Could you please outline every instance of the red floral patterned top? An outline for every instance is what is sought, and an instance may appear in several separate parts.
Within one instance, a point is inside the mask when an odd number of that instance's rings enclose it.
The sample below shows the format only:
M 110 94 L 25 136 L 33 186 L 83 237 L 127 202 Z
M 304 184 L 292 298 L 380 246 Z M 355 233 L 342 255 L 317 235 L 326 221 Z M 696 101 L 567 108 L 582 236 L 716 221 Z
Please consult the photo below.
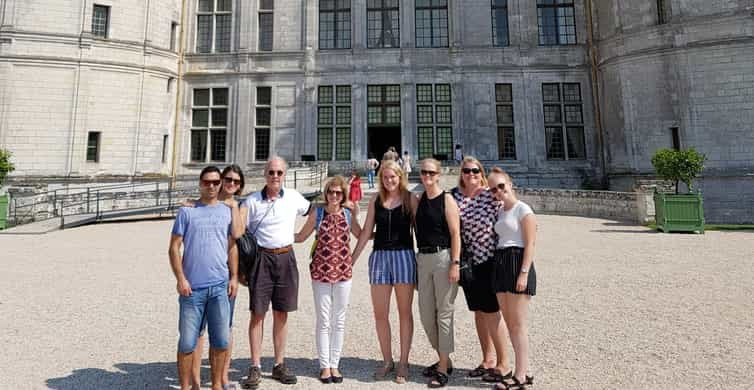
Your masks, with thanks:
M 350 249 L 350 226 L 343 212 L 336 214 L 329 214 L 325 212 L 319 227 L 317 243 L 312 261 L 310 265 L 311 278 L 313 280 L 325 283 L 333 283 L 350 280 L 352 277 L 352 261 Z

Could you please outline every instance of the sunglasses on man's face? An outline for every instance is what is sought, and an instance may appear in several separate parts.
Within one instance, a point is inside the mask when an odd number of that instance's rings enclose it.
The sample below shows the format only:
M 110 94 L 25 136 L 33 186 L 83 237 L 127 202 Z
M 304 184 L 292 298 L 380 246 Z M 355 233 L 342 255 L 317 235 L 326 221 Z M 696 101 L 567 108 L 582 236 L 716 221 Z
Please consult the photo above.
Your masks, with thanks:
M 482 171 L 478 168 L 463 168 L 462 171 L 465 174 L 478 174 Z
M 221 184 L 221 180 L 206 180 L 202 179 L 201 181 L 201 185 L 205 187 L 213 186 L 217 187 L 218 186 Z
M 493 187 L 490 188 L 490 192 L 493 194 L 495 194 L 499 191 L 501 192 L 505 190 L 506 186 L 506 184 L 504 183 L 498 183 L 497 186 Z
M 239 185 L 241 184 L 241 180 L 239 179 L 234 179 L 229 177 L 225 177 L 223 181 L 227 184 L 232 184 Z
M 284 171 L 280 170 L 268 170 L 267 172 L 268 176 L 282 176 L 284 175 Z
M 423 169 L 419 171 L 422 176 L 435 176 L 439 174 L 439 172 L 430 170 L 425 170 Z

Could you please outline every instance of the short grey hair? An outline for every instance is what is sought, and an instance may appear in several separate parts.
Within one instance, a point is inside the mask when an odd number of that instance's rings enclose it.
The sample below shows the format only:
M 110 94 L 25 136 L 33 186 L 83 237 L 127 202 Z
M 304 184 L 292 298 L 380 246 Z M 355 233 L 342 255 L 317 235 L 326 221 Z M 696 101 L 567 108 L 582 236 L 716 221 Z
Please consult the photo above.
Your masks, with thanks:
M 274 161 L 279 161 L 283 163 L 286 173 L 288 169 L 288 165 L 286 160 L 282 157 L 278 155 L 272 155 L 268 160 L 266 164 L 265 170 L 267 170 L 270 166 L 270 164 Z

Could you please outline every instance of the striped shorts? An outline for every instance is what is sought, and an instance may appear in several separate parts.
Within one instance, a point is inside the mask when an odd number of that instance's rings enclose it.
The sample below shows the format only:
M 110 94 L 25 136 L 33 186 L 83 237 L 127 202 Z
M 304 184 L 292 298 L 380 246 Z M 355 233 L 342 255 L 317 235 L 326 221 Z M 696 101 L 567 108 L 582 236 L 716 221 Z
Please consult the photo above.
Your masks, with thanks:
M 402 250 L 377 250 L 372 252 L 369 257 L 369 280 L 370 284 L 384 285 L 411 284 L 415 285 L 417 282 L 417 271 L 415 254 L 412 248 Z

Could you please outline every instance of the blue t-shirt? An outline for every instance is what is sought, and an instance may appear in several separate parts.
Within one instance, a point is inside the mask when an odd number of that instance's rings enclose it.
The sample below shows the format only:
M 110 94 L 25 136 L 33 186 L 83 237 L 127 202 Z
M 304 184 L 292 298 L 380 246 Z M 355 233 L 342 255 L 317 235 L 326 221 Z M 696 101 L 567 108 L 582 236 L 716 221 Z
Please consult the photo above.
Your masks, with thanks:
M 228 280 L 229 276 L 228 259 L 228 238 L 231 232 L 231 209 L 222 203 L 212 206 L 196 203 L 196 207 L 182 207 L 177 214 L 173 228 L 172 233 L 183 237 L 183 259 L 182 266 L 184 274 L 193 289 L 199 289 L 217 285 Z

